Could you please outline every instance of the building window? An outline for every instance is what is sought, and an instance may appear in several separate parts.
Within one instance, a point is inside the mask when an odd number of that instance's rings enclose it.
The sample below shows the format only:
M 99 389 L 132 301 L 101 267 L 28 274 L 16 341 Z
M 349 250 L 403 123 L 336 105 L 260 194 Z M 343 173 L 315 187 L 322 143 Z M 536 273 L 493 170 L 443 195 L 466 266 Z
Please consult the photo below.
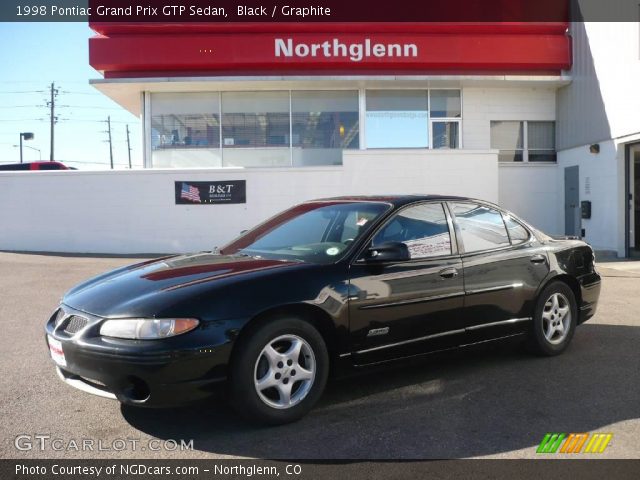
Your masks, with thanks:
M 491 148 L 499 149 L 499 162 L 556 162 L 555 141 L 555 122 L 551 121 L 491 121 L 490 125 L 491 135 Z
M 272 92 L 223 92 L 221 108 L 222 114 L 222 142 L 223 166 L 259 167 L 278 166 L 287 166 L 291 165 L 290 148 L 290 133 L 289 92 L 282 91 Z
M 219 94 L 215 92 L 208 93 L 154 93 L 151 97 L 151 140 L 152 162 L 155 167 L 184 167 L 221 166 L 220 142 Z
M 461 105 L 460 90 L 450 90 L 429 90 L 430 100 L 430 116 L 433 118 L 461 118 Z
M 382 148 L 429 148 L 429 140 L 428 92 L 424 90 L 367 90 L 366 95 L 366 146 L 371 149 Z
M 452 90 L 448 89 L 438 90 L 429 90 L 429 100 L 431 123 L 431 133 L 432 143 L 431 148 L 438 149 L 453 149 L 460 148 L 460 129 L 461 107 L 461 99 L 460 90 Z
M 556 162 L 555 141 L 555 122 L 545 121 L 527 121 L 528 157 L 528 162 Z
M 491 133 L 491 148 L 500 150 L 499 157 L 499 162 L 523 162 L 523 156 L 524 143 L 523 134 L 523 122 L 515 121 L 491 121 L 490 127 Z
M 328 165 L 342 164 L 342 149 L 359 149 L 359 91 L 268 91 L 262 92 L 151 93 L 151 127 L 152 165 L 156 167 L 216 167 L 225 166 L 250 167 Z
M 358 91 L 291 91 L 292 152 L 293 166 L 325 165 L 329 164 L 338 165 L 342 163 L 342 149 L 359 149 L 359 128 Z
M 461 91 L 453 89 L 407 89 L 401 90 L 369 90 L 365 92 L 366 111 L 360 112 L 360 92 L 356 90 L 294 91 L 241 91 L 186 93 L 150 93 L 150 127 L 148 140 L 151 147 L 151 164 L 155 167 L 270 167 L 328 165 L 341 165 L 342 151 L 361 148 L 360 121 L 366 122 L 366 148 L 417 148 L 450 149 L 460 148 L 461 128 Z M 542 122 L 531 122 L 537 151 L 530 161 L 542 161 L 555 153 L 548 148 L 549 137 Z
M 432 121 L 432 148 L 437 149 L 454 149 L 459 148 L 459 127 L 460 123 L 457 121 Z
M 460 130 L 461 102 L 459 90 L 366 90 L 366 147 L 371 149 L 380 148 L 460 148 Z

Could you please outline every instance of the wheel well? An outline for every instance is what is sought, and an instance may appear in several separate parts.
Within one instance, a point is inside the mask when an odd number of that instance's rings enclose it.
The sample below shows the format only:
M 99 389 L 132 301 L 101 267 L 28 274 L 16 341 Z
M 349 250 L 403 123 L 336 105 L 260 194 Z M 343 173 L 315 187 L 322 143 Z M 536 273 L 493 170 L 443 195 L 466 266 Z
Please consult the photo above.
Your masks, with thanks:
M 551 283 L 555 281 L 559 281 L 564 283 L 568 285 L 572 290 L 574 294 L 577 306 L 579 309 L 582 301 L 581 294 L 581 290 L 579 284 L 576 279 L 570 276 L 571 275 L 562 274 L 549 279 L 542 287 L 539 291 L 541 292 Z
M 330 359 L 333 358 L 338 349 L 338 338 L 335 325 L 332 319 L 326 312 L 319 308 L 308 304 L 291 304 L 272 308 L 260 313 L 254 317 L 241 329 L 235 342 L 231 354 L 232 358 L 238 345 L 244 341 L 252 332 L 264 323 L 273 318 L 287 315 L 296 317 L 312 324 L 319 332 L 326 344 Z

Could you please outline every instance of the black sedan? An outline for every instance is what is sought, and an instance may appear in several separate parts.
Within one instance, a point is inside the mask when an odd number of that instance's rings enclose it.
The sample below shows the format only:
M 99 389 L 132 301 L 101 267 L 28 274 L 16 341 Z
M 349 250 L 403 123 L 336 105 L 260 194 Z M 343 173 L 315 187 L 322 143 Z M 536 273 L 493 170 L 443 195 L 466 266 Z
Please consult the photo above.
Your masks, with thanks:
M 253 420 L 274 424 L 293 421 L 306 414 L 322 394 L 330 370 L 368 365 L 487 341 L 521 336 L 532 350 L 543 355 L 557 355 L 567 348 L 577 326 L 594 315 L 601 286 L 592 248 L 578 239 L 549 237 L 494 204 L 468 198 L 437 196 L 384 196 L 378 197 L 345 197 L 306 202 L 269 219 L 217 251 L 166 257 L 114 270 L 72 288 L 46 324 L 46 339 L 59 376 L 66 382 L 85 391 L 139 406 L 170 406 L 207 397 L 222 390 L 229 393 L 236 409 Z

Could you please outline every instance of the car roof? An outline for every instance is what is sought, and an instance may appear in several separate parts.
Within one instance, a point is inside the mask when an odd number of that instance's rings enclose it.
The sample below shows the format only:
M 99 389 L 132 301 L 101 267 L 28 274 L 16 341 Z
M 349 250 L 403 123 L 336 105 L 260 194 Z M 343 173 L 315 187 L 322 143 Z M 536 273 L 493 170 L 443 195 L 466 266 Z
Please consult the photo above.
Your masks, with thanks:
M 356 202 L 383 202 L 392 204 L 395 207 L 400 207 L 404 205 L 421 201 L 445 201 L 449 200 L 456 201 L 469 201 L 480 202 L 486 204 L 495 205 L 494 203 L 469 197 L 433 194 L 405 194 L 401 195 L 361 195 L 332 197 L 313 200 L 310 202 L 317 201 L 333 201 Z

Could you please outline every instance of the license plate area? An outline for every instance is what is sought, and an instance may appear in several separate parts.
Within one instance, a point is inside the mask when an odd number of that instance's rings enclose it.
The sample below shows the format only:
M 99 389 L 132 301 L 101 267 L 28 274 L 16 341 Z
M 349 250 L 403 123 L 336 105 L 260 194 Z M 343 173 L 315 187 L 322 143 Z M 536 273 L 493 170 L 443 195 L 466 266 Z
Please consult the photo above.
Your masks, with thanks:
M 57 365 L 65 367 L 67 365 L 62 345 L 62 343 L 49 335 L 48 334 L 47 339 L 51 356 L 54 361 Z

